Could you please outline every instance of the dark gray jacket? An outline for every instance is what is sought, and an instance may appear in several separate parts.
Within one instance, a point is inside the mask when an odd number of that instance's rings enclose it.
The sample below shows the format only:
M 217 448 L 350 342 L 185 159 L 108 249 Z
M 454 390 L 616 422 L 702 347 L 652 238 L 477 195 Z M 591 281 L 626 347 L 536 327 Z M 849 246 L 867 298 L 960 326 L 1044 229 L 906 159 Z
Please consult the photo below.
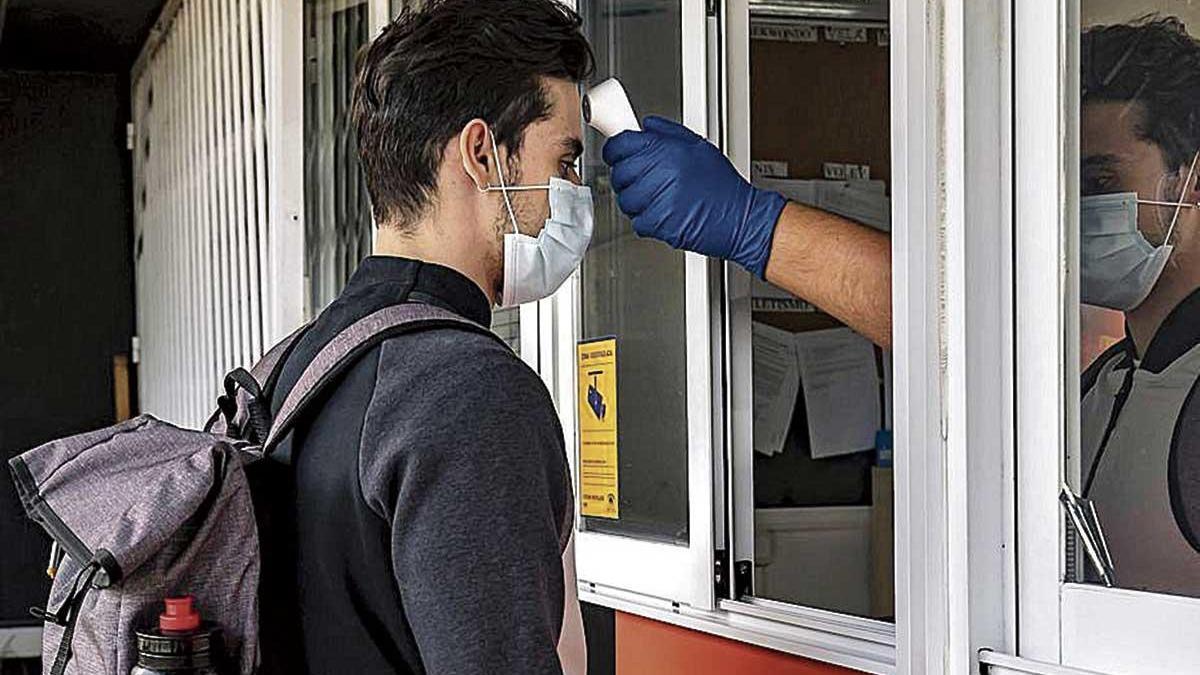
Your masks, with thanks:
M 351 673 L 560 673 L 557 650 L 564 623 L 564 608 L 574 601 L 562 562 L 571 532 L 573 502 L 562 433 L 549 394 L 536 374 L 497 339 L 456 329 L 436 329 L 391 338 L 363 355 L 329 391 L 252 480 L 272 486 L 258 506 L 264 526 L 261 627 L 266 665 L 274 672 Z M 308 361 L 337 331 L 371 312 L 405 300 L 432 303 L 486 326 L 491 318 L 488 299 L 468 278 L 448 268 L 399 258 L 371 257 L 363 262 L 339 298 L 324 311 L 289 356 L 272 397 L 275 409 Z

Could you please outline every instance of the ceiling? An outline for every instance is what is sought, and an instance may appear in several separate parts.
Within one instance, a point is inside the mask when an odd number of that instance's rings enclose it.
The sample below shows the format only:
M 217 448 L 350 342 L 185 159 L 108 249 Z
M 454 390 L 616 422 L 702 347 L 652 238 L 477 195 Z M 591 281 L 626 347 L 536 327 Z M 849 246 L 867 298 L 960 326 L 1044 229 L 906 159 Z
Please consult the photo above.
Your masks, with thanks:
M 0 68 L 31 70 L 56 70 L 128 73 L 149 31 L 162 8 L 165 0 L 0 0 Z

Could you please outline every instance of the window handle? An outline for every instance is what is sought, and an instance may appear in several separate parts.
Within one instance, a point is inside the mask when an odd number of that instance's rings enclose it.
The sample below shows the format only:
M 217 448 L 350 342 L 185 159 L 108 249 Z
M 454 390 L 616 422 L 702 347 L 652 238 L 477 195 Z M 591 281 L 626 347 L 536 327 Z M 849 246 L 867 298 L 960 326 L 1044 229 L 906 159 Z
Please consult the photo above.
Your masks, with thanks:
M 1077 499 L 1081 505 L 1085 507 L 1085 514 L 1093 528 L 1093 532 L 1099 545 L 1099 552 L 1103 561 L 1109 572 L 1110 577 L 1114 576 L 1115 566 L 1111 556 L 1111 553 L 1104 534 L 1094 503 L 1091 499 Z
M 1112 588 L 1115 569 L 1111 556 L 1095 507 L 1091 500 L 1078 496 L 1064 482 L 1060 494 L 1060 500 L 1077 532 L 1089 560 L 1105 586 Z

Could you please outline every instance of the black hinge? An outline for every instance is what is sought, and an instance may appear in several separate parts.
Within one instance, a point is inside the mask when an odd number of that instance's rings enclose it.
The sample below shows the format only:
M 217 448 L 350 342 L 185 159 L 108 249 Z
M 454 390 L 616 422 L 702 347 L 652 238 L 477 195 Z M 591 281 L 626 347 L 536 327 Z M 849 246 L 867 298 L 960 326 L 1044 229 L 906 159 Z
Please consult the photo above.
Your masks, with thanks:
M 725 549 L 719 549 L 715 552 L 714 575 L 714 580 L 715 594 L 718 599 L 728 598 L 729 586 L 729 577 L 727 567 L 727 557 Z
M 744 596 L 753 594 L 753 565 L 752 561 L 746 560 L 740 560 L 735 562 L 734 577 L 735 598 L 740 598 Z
M 706 5 L 706 15 L 710 17 L 714 17 L 718 15 L 717 14 L 719 4 L 719 0 L 707 0 Z

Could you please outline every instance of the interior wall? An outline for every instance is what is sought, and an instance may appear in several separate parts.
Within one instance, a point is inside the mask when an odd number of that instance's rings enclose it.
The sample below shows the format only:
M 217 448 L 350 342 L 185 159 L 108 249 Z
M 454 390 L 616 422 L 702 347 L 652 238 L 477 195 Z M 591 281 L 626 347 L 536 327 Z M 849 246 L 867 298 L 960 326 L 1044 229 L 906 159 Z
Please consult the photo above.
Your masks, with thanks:
M 821 39 L 815 42 L 795 42 L 755 39 L 750 41 L 752 130 L 751 137 L 751 156 L 753 160 L 780 160 L 789 162 L 789 177 L 801 179 L 821 178 L 823 162 L 831 162 L 870 165 L 870 178 L 888 181 L 890 177 L 890 101 L 889 46 L 880 43 L 880 30 L 868 30 L 869 42 L 841 44 Z
M 124 147 L 127 85 L 115 74 L 0 71 L 0 356 L 0 556 L 0 624 L 37 624 L 26 609 L 45 602 L 48 585 L 44 570 L 50 540 L 23 515 L 7 469 L 7 458 L 51 439 L 110 424 L 114 422 L 113 356 L 129 352 L 133 320 L 128 161 Z

